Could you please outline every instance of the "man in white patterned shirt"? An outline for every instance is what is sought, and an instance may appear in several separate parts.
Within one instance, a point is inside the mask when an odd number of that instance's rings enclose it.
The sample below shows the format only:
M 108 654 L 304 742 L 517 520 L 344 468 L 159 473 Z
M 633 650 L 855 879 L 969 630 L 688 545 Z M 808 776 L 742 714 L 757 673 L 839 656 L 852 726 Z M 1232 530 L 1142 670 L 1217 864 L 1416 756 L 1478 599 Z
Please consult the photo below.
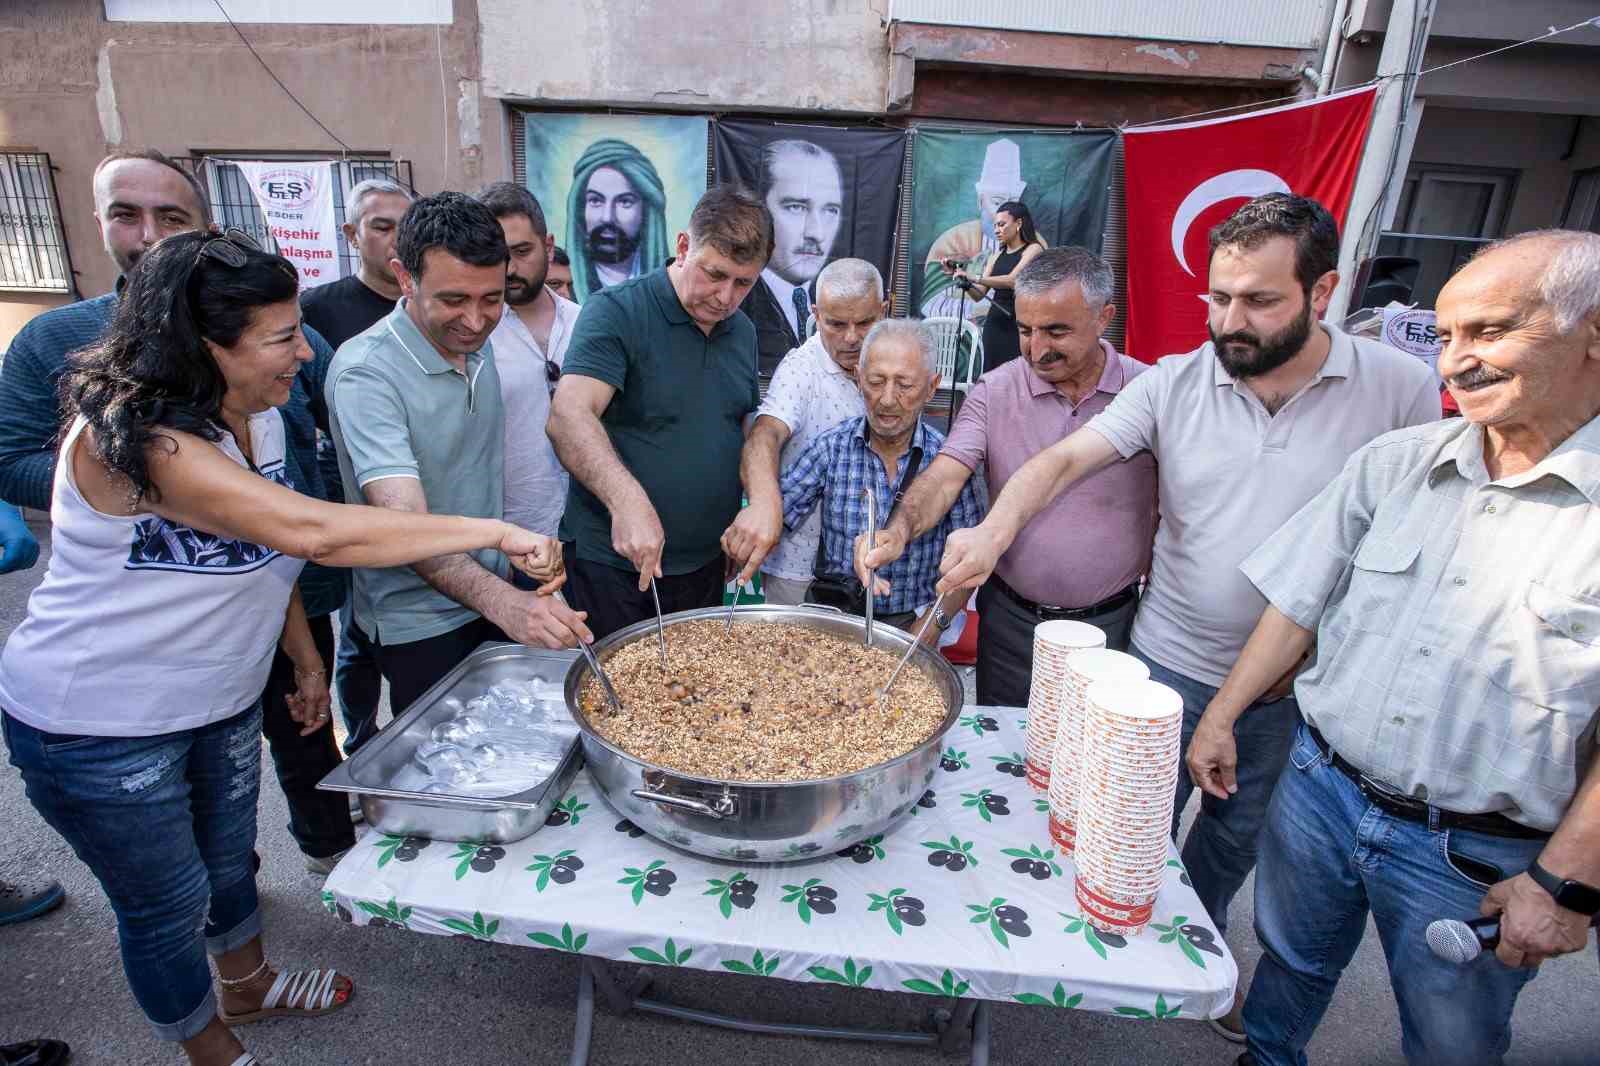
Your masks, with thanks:
M 826 266 L 817 277 L 817 333 L 787 355 L 778 365 L 767 394 L 749 430 L 741 459 L 741 476 L 749 502 L 723 536 L 723 548 L 739 569 L 739 581 L 747 581 L 760 569 L 765 600 L 770 603 L 793 605 L 803 602 L 813 577 L 821 530 L 821 511 L 813 511 L 802 526 L 785 534 L 779 480 L 780 467 L 787 469 L 815 438 L 845 420 L 864 416 L 865 409 L 855 376 L 865 335 L 887 312 L 883 282 L 877 267 L 861 259 L 838 259 Z
M 1243 1011 L 1251 1064 L 1296 1066 L 1372 916 L 1387 953 L 1408 1063 L 1498 1064 L 1510 1045 L 1509 1021 L 1517 995 L 1543 959 L 1581 949 L 1600 903 L 1600 544 L 1600 234 L 1540 230 L 1491 245 L 1450 281 L 1436 302 L 1442 350 L 1438 366 L 1465 417 L 1381 436 L 1353 457 L 1339 477 L 1240 567 L 1270 604 L 1190 742 L 1188 765 L 1194 781 L 1222 800 L 1233 791 L 1233 726 L 1250 702 L 1315 643 L 1316 661 L 1296 681 L 1304 722 L 1268 813 L 1259 852 L 1255 914 L 1263 952 Z M 1500 916 L 1499 946 L 1464 966 L 1442 962 L 1424 946 L 1428 922 L 1480 912 Z

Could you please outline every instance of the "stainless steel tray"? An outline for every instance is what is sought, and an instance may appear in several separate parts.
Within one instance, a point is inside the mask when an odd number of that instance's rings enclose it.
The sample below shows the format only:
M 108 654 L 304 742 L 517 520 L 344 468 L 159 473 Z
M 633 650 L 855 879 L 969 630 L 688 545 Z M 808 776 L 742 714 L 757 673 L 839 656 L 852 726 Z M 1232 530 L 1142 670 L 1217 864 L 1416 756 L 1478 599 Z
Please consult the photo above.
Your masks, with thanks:
M 318 789 L 358 794 L 367 825 L 389 835 L 426 837 L 434 840 L 504 843 L 520 840 L 536 832 L 572 782 L 582 764 L 582 751 L 577 734 L 555 773 L 536 787 L 500 799 L 419 792 L 395 785 L 406 778 L 415 747 L 429 738 L 433 726 L 459 713 L 466 703 L 502 681 L 542 680 L 561 683 L 578 654 L 495 643 L 478 648 L 413 703 L 403 714 L 320 781 Z

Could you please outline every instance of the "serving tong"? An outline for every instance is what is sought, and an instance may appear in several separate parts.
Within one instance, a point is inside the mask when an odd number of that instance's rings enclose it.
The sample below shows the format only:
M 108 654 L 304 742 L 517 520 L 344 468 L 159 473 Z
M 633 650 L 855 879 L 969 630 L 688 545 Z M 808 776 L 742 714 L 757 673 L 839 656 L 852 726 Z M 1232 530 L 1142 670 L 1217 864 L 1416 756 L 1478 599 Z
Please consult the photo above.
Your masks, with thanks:
M 598 680 L 610 706 L 613 714 L 621 714 L 623 709 L 620 698 L 590 644 L 579 639 L 578 646 L 587 664 Z M 558 589 L 553 595 L 557 600 L 570 607 Z
M 906 665 L 921 643 L 929 625 L 934 619 L 935 609 L 931 607 L 918 627 L 910 643 L 886 682 L 876 695 L 876 703 L 881 704 L 901 671 Z
M 873 642 L 875 597 L 874 589 L 876 570 L 869 570 L 865 592 L 865 645 L 871 647 Z M 875 545 L 876 521 L 876 503 L 875 494 L 870 486 L 863 489 L 863 494 L 866 500 L 867 521 L 866 534 L 866 542 L 869 552 Z
M 655 578 L 651 577 L 650 588 L 656 615 L 656 626 L 662 673 L 665 678 L 669 673 L 669 668 L 666 641 L 664 631 L 664 621 Z

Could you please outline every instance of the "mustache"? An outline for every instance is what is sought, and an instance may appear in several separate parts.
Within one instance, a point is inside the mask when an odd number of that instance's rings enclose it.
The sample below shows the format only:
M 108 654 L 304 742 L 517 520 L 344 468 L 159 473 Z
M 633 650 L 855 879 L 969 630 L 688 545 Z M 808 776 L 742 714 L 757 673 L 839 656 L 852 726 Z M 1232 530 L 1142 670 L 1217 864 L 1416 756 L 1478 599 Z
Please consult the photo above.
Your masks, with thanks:
M 800 255 L 818 256 L 825 254 L 824 250 L 820 242 L 814 239 L 806 238 L 799 247 L 795 249 L 793 254 Z
M 1456 388 L 1467 389 L 1508 379 L 1510 375 L 1494 369 L 1483 364 L 1481 364 L 1473 369 L 1454 376 L 1447 382 L 1450 386 Z
M 1234 343 L 1247 345 L 1259 349 L 1262 344 L 1260 338 L 1246 331 L 1236 331 L 1214 339 L 1214 344 L 1219 347 Z

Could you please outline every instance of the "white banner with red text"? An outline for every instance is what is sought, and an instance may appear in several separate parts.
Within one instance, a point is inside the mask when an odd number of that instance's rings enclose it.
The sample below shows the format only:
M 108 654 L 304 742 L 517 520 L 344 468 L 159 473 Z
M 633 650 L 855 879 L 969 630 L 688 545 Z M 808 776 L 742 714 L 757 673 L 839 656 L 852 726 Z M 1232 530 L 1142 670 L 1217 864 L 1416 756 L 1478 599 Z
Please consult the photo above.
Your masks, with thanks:
M 339 252 L 334 196 L 337 173 L 332 162 L 230 161 L 240 169 L 264 216 L 267 229 L 279 253 L 296 267 L 303 290 L 340 279 Z

